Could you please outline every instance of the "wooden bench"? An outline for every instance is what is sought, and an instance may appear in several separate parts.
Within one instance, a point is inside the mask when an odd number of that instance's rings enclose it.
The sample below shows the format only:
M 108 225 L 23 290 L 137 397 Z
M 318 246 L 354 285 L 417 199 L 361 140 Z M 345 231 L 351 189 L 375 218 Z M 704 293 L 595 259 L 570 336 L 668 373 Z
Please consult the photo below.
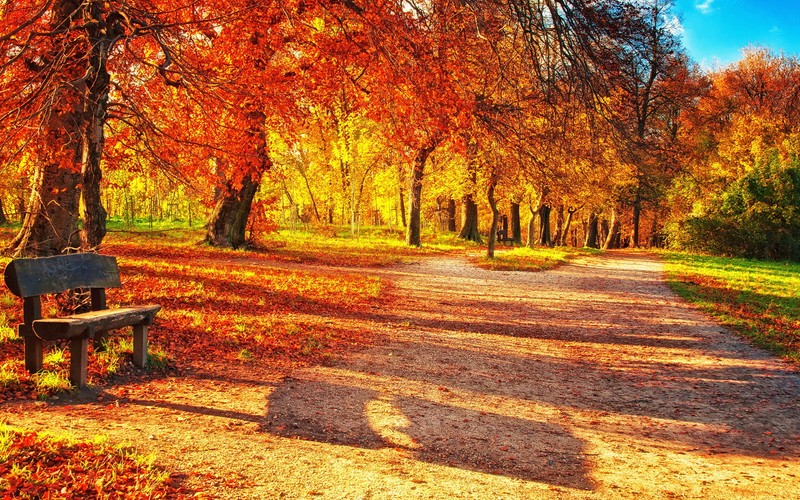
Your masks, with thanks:
M 70 339 L 70 382 L 78 387 L 84 387 L 87 382 L 88 340 L 98 338 L 103 332 L 124 327 L 133 327 L 133 340 L 134 348 L 133 361 L 136 366 L 145 367 L 147 360 L 147 339 L 148 327 L 162 306 L 156 305 L 131 306 L 113 309 L 107 309 L 105 288 L 121 286 L 118 267 L 115 257 L 89 253 L 81 253 L 60 256 L 12 260 L 7 266 L 4 273 L 5 283 L 12 293 L 23 298 L 23 323 L 18 325 L 18 334 L 24 338 L 26 369 L 32 373 L 41 371 L 43 366 L 43 340 Z M 91 311 L 62 317 L 42 318 L 41 296 L 60 293 L 77 288 L 90 289 Z

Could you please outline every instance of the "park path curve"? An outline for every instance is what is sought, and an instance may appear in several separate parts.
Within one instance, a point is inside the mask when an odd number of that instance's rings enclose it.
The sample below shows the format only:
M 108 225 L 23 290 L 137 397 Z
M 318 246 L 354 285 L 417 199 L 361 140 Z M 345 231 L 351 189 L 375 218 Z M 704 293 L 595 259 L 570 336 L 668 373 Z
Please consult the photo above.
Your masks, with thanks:
M 677 298 L 664 283 L 661 261 L 644 253 L 610 252 L 539 273 L 495 272 L 476 269 L 460 256 L 435 257 L 389 269 L 363 270 L 389 282 L 391 299 L 369 311 L 347 316 L 296 318 L 367 330 L 377 338 L 374 344 L 318 366 L 300 368 L 288 373 L 252 364 L 217 372 L 218 367 L 122 387 L 113 387 L 92 398 L 0 406 L 0 418 L 32 429 L 59 428 L 85 438 L 101 433 L 116 441 L 130 441 L 144 451 L 155 451 L 160 462 L 215 498 L 774 498 L 800 498 L 800 377 L 796 368 L 746 344 Z
M 469 266 L 462 257 L 434 258 L 387 271 L 399 300 L 370 319 L 383 325 L 384 341 L 333 366 L 302 369 L 271 395 L 268 430 L 288 436 L 370 450 L 394 447 L 402 458 L 397 470 L 372 486 L 380 496 L 409 496 L 409 480 L 421 497 L 525 498 L 554 495 L 572 497 L 800 498 L 800 398 L 800 377 L 791 365 L 753 348 L 676 297 L 664 282 L 662 263 L 654 257 L 634 252 L 612 252 L 600 257 L 589 257 L 544 273 L 490 272 Z

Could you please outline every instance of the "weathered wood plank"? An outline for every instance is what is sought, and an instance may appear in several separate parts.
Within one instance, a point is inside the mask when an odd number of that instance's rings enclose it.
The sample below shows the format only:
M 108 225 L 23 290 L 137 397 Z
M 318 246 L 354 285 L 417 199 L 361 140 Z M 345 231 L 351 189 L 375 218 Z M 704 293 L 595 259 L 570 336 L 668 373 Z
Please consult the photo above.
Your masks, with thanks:
M 48 318 L 34 321 L 32 327 L 35 334 L 40 338 L 45 340 L 66 339 L 79 337 L 92 338 L 95 333 L 140 324 L 150 324 L 156 313 L 162 308 L 158 305 L 144 305 L 94 311 L 58 318 Z
M 17 259 L 11 261 L 6 267 L 4 274 L 5 283 L 11 292 L 20 297 L 27 297 L 57 293 L 76 288 L 105 288 L 121 286 L 118 269 L 115 257 L 89 253 L 74 254 L 39 258 Z

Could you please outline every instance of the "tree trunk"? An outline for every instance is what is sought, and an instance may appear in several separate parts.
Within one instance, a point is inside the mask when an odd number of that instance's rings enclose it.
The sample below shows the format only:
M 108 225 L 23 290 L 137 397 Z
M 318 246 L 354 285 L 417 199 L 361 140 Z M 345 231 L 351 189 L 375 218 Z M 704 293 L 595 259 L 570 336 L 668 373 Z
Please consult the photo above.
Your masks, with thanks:
M 552 242 L 550 226 L 550 221 L 551 207 L 546 204 L 542 204 L 539 209 L 538 213 L 539 217 L 539 244 L 543 246 L 552 246 Z
M 82 240 L 84 248 L 88 250 L 97 248 L 106 234 L 106 225 L 107 213 L 102 204 L 100 184 L 102 178 L 101 163 L 104 146 L 104 128 L 107 116 L 109 97 L 110 76 L 107 70 L 108 53 L 115 40 L 113 38 L 114 26 L 100 29 L 104 22 L 99 1 L 87 5 L 89 16 L 96 23 L 90 23 L 87 29 L 91 45 L 90 68 L 86 75 L 84 95 L 84 120 L 82 162 L 82 175 L 83 179 L 82 198 L 84 209 Z
M 590 248 L 598 248 L 598 229 L 599 221 L 597 216 L 594 212 L 590 212 L 589 217 L 587 228 L 585 241 L 584 246 Z
M 0 198 L 0 225 L 4 225 L 8 223 L 8 221 L 4 208 L 2 198 Z
M 413 163 L 409 196 L 409 216 L 406 239 L 407 245 L 421 247 L 421 200 L 424 172 L 425 165 L 429 156 L 437 145 L 435 143 L 426 147 L 419 149 Z
M 488 239 L 487 252 L 487 258 L 493 259 L 495 255 L 495 250 L 496 236 L 498 225 L 499 212 L 495 197 L 495 190 L 497 181 L 493 174 L 487 192 L 487 197 L 492 213 L 492 217 Z
M 447 231 L 452 232 L 457 232 L 456 211 L 456 203 L 453 198 L 449 198 L 447 206 Z
M 600 219 L 600 223 L 598 235 L 598 245 L 601 246 L 605 242 L 607 238 L 610 233 L 610 228 L 609 221 L 604 218 Z
M 467 241 L 472 241 L 481 245 L 482 239 L 479 231 L 478 218 L 478 208 L 477 204 L 474 200 L 472 194 L 465 194 L 462 200 L 463 206 L 463 213 L 462 228 L 459 237 Z
M 521 221 L 520 208 L 520 204 L 512 201 L 511 206 L 511 231 L 513 243 L 517 245 L 522 245 Z
M 638 196 L 633 205 L 632 230 L 631 245 L 634 249 L 639 247 L 639 235 L 641 212 L 641 203 Z
M 233 188 L 232 183 L 228 183 L 227 188 L 218 200 L 209 223 L 206 237 L 206 241 L 214 246 L 237 249 L 245 244 L 247 222 L 251 209 L 253 200 L 258 190 L 261 176 L 256 179 L 249 177 L 243 179 L 241 187 L 237 189 Z
M 567 209 L 567 216 L 564 225 L 561 241 L 557 242 L 562 246 L 567 246 L 567 240 L 574 214 L 578 210 L 571 207 Z
M 649 243 L 652 248 L 663 248 L 665 245 L 665 238 L 663 233 L 659 228 L 659 218 L 661 214 L 661 210 L 657 208 L 657 209 L 653 211 L 653 217 L 651 227 L 650 235 L 650 239 Z
M 401 215 L 402 228 L 407 228 L 407 218 L 405 204 L 405 194 L 402 186 L 399 186 L 398 192 L 399 196 L 399 211 Z
M 78 221 L 81 178 L 81 167 L 83 124 L 83 97 L 70 82 L 80 82 L 87 71 L 86 64 L 78 54 L 64 54 L 63 37 L 55 35 L 51 54 L 42 54 L 42 58 L 65 59 L 63 69 L 55 76 L 62 84 L 61 92 L 55 95 L 46 121 L 43 125 L 43 135 L 40 140 L 41 146 L 37 155 L 32 187 L 24 220 L 20 231 L 7 248 L 14 257 L 30 257 L 55 255 L 79 247 Z M 51 21 L 50 28 L 53 33 L 65 33 L 79 17 L 80 5 L 66 0 L 58 0 L 50 7 Z
M 608 235 L 603 245 L 603 249 L 616 249 L 620 247 L 621 241 L 621 236 L 620 223 L 616 208 L 612 209 L 612 220 L 610 226 Z
M 264 173 L 270 169 L 271 162 L 267 153 L 266 133 L 264 129 L 265 114 L 261 110 L 247 112 L 246 118 L 248 127 L 247 132 L 252 139 L 256 155 L 248 159 L 240 186 L 235 186 L 233 181 L 228 180 L 221 191 L 207 229 L 206 241 L 214 246 L 238 249 L 245 244 L 247 224 L 253 201 L 258 190 Z

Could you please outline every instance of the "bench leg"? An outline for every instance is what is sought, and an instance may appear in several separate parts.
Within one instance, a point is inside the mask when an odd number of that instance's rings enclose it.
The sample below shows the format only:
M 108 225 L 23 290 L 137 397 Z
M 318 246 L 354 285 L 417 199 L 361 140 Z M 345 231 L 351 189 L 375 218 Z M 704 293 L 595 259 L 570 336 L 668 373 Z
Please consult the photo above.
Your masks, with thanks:
M 35 373 L 41 371 L 43 367 L 43 341 L 39 338 L 32 334 L 30 334 L 24 337 L 25 365 L 29 373 Z
M 88 338 L 73 338 L 70 343 L 70 353 L 71 357 L 70 366 L 70 380 L 72 384 L 78 388 L 83 388 L 87 383 L 87 369 L 88 347 Z
M 141 367 L 145 367 L 147 363 L 147 353 L 148 341 L 147 337 L 148 331 L 148 326 L 145 324 L 133 325 L 133 361 L 136 366 Z

